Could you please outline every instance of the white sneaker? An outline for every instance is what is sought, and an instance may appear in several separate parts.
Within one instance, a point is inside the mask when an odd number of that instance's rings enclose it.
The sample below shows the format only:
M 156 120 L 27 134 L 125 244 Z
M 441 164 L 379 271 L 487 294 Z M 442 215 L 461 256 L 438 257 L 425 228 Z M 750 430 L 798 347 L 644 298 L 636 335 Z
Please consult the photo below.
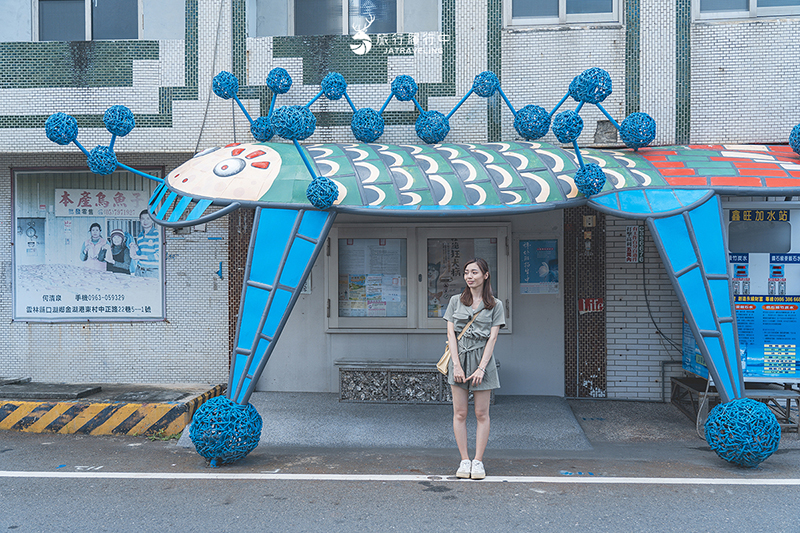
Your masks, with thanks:
M 474 459 L 471 463 L 471 479 L 483 479 L 486 477 L 485 470 L 484 466 L 482 462 Z
M 471 461 L 467 459 L 468 460 L 462 460 L 458 469 L 456 473 L 456 478 L 469 479 L 471 476 Z

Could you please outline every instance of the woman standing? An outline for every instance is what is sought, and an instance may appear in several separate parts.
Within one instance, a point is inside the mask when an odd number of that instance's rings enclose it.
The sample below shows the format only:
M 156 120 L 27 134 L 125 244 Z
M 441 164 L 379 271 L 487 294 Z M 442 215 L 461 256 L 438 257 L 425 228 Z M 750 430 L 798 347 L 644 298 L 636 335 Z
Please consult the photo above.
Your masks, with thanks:
M 447 380 L 451 386 L 453 402 L 453 425 L 456 442 L 461 456 L 461 463 L 455 475 L 460 478 L 483 479 L 485 475 L 483 456 L 488 440 L 490 427 L 489 410 L 492 389 L 501 387 L 493 352 L 499 331 L 505 324 L 503 303 L 493 297 L 488 263 L 482 257 L 467 261 L 464 271 L 464 278 L 467 285 L 461 295 L 455 295 L 451 298 L 444 316 L 447 323 L 447 334 L 449 346 L 457 346 L 458 357 L 452 356 Z M 477 423 L 475 458 L 470 462 L 468 452 L 466 423 L 470 391 L 473 393 L 475 414 Z M 474 317 L 476 318 L 458 341 L 457 336 Z

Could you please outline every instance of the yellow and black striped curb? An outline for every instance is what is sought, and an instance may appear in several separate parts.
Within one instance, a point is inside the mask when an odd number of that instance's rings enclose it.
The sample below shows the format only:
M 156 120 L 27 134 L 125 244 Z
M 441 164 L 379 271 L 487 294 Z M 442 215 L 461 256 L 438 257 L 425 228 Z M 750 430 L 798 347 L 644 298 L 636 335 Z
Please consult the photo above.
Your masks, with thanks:
M 180 433 L 190 422 L 195 411 L 210 398 L 224 394 L 226 385 L 217 385 L 208 391 L 185 402 L 141 403 L 120 402 L 63 401 L 56 402 L 0 400 L 0 430 L 15 430 L 34 433 L 84 434 L 92 435 L 136 435 L 149 436 L 158 433 L 165 435 L 174 435 Z

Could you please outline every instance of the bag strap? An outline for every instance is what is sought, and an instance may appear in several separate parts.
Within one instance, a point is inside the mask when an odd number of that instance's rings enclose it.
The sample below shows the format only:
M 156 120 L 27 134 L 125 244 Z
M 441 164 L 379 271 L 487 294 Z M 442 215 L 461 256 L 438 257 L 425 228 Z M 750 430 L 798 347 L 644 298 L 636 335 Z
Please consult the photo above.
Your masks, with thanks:
M 473 316 L 472 318 L 462 330 L 462 331 L 458 336 L 456 341 L 460 340 L 467 330 L 477 317 L 478 312 L 476 312 Z

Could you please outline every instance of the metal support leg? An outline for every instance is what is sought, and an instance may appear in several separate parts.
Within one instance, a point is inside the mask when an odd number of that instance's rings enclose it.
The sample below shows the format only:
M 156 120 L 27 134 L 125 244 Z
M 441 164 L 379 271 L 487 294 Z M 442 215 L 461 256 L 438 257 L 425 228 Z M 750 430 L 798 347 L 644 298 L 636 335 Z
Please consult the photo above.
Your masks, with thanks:
M 680 214 L 663 218 L 648 218 L 647 221 L 699 348 L 705 360 L 723 402 L 744 397 L 744 392 L 730 274 L 728 270 L 727 247 L 719 197 L 715 195 L 704 203 Z
M 240 308 L 237 323 L 237 331 L 227 394 L 236 404 L 246 405 L 272 352 L 317 257 L 323 246 L 335 217 L 335 213 L 325 211 L 257 208 L 249 247 Z

